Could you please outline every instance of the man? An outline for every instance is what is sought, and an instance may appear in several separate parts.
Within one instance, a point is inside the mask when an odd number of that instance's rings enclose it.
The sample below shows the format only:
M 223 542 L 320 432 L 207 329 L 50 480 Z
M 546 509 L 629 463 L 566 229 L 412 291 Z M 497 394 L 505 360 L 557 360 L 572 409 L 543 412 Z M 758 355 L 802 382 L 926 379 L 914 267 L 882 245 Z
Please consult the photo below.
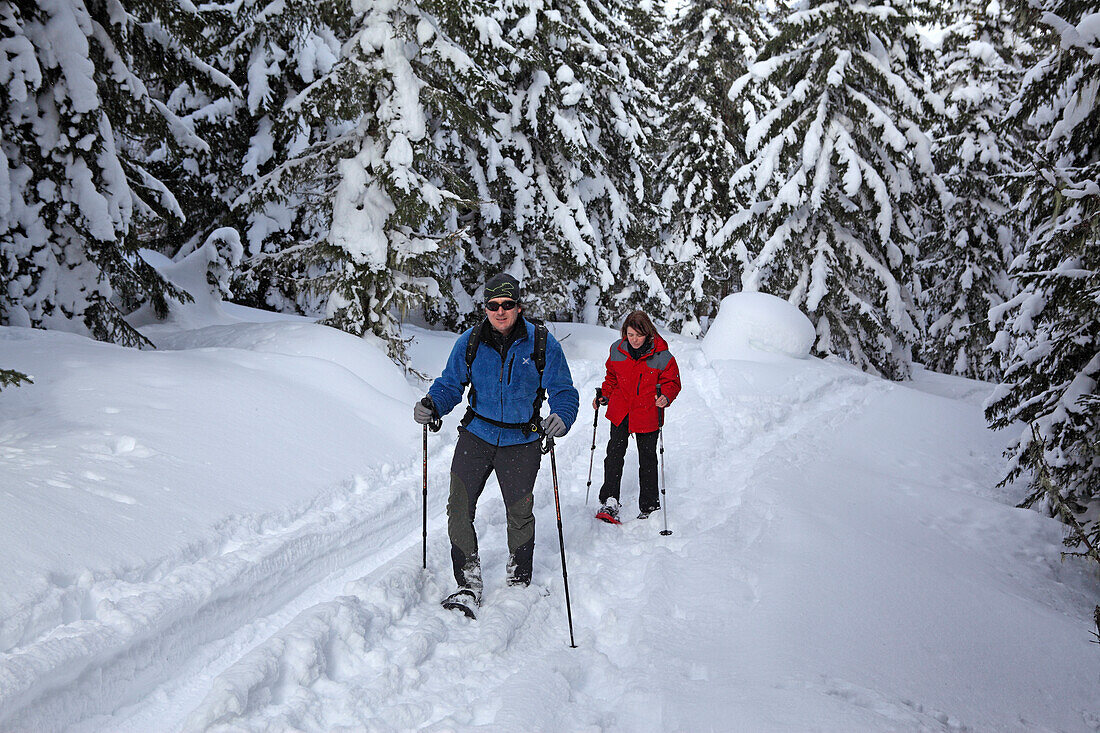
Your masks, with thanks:
M 476 505 L 491 471 L 496 473 L 506 507 L 509 551 L 508 585 L 526 586 L 531 582 L 534 540 L 533 488 L 541 460 L 540 437 L 555 438 L 565 435 L 578 415 L 579 399 L 560 343 L 542 327 L 523 318 L 519 282 L 509 274 L 497 274 L 484 285 L 486 320 L 458 337 L 442 375 L 432 383 L 427 399 L 416 404 L 413 417 L 421 425 L 450 412 L 461 400 L 465 385 L 470 385 L 467 413 L 462 421 L 452 461 L 448 507 L 448 529 L 453 567 L 458 590 L 442 602 L 445 606 L 469 613 L 480 604 L 483 586 L 474 521 Z M 545 335 L 545 363 L 540 377 L 536 345 Z M 550 413 L 544 421 L 540 417 L 543 389 L 549 401 Z M 476 339 L 472 363 L 468 366 L 467 348 L 472 338 Z

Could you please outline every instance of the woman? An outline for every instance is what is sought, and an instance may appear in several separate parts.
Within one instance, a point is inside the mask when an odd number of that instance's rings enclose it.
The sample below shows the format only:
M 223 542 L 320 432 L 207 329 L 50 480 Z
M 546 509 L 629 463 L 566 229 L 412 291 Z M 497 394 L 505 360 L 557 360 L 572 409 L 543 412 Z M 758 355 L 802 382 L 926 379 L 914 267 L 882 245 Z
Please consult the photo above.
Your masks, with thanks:
M 621 339 L 612 345 L 606 364 L 606 375 L 601 390 L 592 403 L 595 410 L 599 404 L 607 405 L 606 417 L 612 422 L 604 468 L 604 480 L 599 496 L 601 506 L 596 518 L 618 524 L 620 487 L 625 455 L 630 434 L 635 433 L 639 455 L 639 520 L 659 509 L 657 449 L 658 433 L 663 420 L 663 410 L 675 400 L 681 389 L 677 363 L 648 316 L 643 311 L 633 311 L 625 320 L 621 329 Z

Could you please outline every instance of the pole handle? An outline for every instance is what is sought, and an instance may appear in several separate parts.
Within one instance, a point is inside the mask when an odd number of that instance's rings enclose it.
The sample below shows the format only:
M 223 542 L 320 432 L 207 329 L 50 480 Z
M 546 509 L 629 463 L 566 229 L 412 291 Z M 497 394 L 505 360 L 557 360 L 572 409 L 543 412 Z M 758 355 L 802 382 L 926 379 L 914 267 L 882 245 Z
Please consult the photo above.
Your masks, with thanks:
M 664 408 L 658 407 L 658 421 L 659 429 L 663 427 L 664 413 Z M 656 397 L 660 398 L 662 395 L 661 385 L 658 383 L 656 386 Z
M 437 410 L 430 396 L 424 396 L 421 401 L 422 405 L 431 409 L 433 416 L 432 420 L 425 426 L 429 428 L 434 432 L 439 432 L 442 426 L 442 419 L 439 415 Z

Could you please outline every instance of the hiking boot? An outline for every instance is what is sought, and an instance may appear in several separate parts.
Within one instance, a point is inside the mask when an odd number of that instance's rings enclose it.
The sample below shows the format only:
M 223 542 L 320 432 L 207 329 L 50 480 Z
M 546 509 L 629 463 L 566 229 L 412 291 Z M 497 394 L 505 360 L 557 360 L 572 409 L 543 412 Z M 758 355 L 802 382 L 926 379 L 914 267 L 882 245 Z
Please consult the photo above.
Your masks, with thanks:
M 646 509 L 641 509 L 637 517 L 639 519 L 646 519 L 651 514 L 659 510 L 660 506 Z
M 468 591 L 472 597 L 475 605 L 479 605 L 482 597 L 483 586 L 480 562 L 479 558 L 476 554 L 468 558 L 466 563 L 463 567 L 461 572 L 463 576 L 456 594 L 464 591 Z
M 515 553 L 509 557 L 507 565 L 507 575 L 506 584 L 511 587 L 526 587 L 530 585 L 532 573 L 529 563 L 524 567 L 518 567 Z
M 619 513 L 620 505 L 618 500 L 613 497 L 609 497 L 603 504 L 595 515 L 597 518 L 610 523 L 616 524 L 620 523 L 619 518 Z

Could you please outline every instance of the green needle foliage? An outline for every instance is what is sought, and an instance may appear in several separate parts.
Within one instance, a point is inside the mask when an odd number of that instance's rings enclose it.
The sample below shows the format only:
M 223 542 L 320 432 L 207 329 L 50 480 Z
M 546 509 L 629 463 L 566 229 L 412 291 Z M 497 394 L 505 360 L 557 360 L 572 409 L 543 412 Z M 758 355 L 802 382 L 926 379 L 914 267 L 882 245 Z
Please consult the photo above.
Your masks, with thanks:
M 29 376 L 14 370 L 4 369 L 0 369 L 0 391 L 7 386 L 18 386 L 22 383 L 33 383 L 33 380 Z
M 1100 325 L 1100 110 L 1095 91 L 1100 72 L 1100 53 L 1096 39 L 1079 34 L 1077 26 L 1085 15 L 1096 12 L 1095 3 L 1035 0 L 1026 7 L 1051 33 L 1044 55 L 1027 74 L 1010 114 L 1019 124 L 1032 124 L 1040 130 L 1041 140 L 1029 171 L 1019 178 L 1019 212 L 1030 235 L 1010 270 L 1021 292 L 992 314 L 1001 328 L 994 345 L 1006 363 L 1003 381 L 987 402 L 986 414 L 994 427 L 1011 429 L 1020 423 L 1027 425 L 1010 448 L 1006 482 L 1026 475 L 1030 492 L 1024 504 L 1043 506 L 1055 517 L 1066 507 L 1081 518 L 1100 500 Z M 1074 543 L 1100 544 L 1100 523 L 1093 512 L 1074 536 Z

